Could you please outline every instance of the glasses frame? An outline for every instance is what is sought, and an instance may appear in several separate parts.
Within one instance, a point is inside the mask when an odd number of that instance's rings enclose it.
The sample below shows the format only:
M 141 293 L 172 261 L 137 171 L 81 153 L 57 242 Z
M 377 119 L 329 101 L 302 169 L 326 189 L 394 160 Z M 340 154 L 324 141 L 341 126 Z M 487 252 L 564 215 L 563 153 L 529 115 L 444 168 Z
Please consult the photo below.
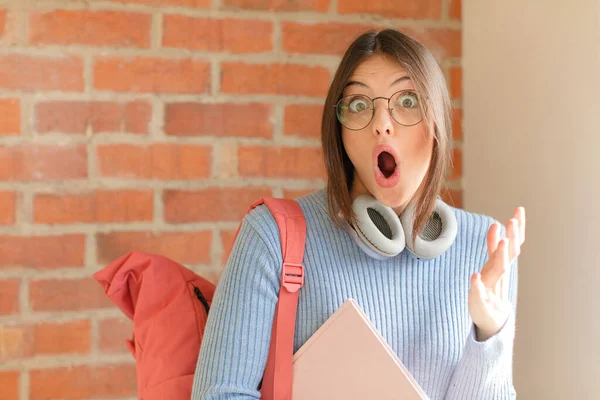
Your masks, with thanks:
M 408 89 L 404 89 L 398 91 L 394 93 L 389 97 L 377 96 L 379 97 L 371 98 L 364 94 L 354 94 L 341 97 L 338 101 L 333 107 L 335 110 L 337 120 L 339 121 L 341 125 L 350 130 L 356 131 L 364 129 L 369 126 L 373 119 L 375 111 L 375 105 L 374 101 L 378 99 L 386 99 L 388 104 L 387 108 L 390 113 L 390 115 L 394 121 L 403 126 L 408 126 L 406 127 L 414 126 L 422 122 L 427 112 L 427 104 L 422 102 L 422 97 L 420 93 L 415 90 Z M 340 119 L 338 111 L 338 108 L 344 98 L 361 96 L 370 100 L 371 106 L 371 117 L 368 123 L 364 127 L 356 129 L 348 128 Z M 422 104 L 422 110 L 423 114 L 421 119 L 417 122 L 413 124 L 408 125 L 400 122 L 394 117 L 393 108 L 390 108 L 390 100 L 399 93 L 403 93 L 404 92 L 417 94 L 416 95 L 420 103 L 418 104 Z

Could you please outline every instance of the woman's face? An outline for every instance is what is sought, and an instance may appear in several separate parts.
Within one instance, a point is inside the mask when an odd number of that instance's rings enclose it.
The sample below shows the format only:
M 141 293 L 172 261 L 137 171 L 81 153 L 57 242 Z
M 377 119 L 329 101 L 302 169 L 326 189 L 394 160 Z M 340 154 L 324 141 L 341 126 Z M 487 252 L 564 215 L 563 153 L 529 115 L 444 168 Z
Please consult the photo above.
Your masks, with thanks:
M 370 193 L 381 203 L 392 208 L 399 215 L 417 191 L 427 172 L 433 149 L 434 135 L 426 130 L 424 120 L 413 126 L 403 126 L 390 116 L 387 99 L 376 99 L 373 118 L 367 126 L 359 130 L 350 130 L 342 125 L 342 138 L 345 149 L 354 167 L 354 176 L 351 193 L 352 200 L 358 195 Z M 390 97 L 398 91 L 416 90 L 405 70 L 395 61 L 387 56 L 376 55 L 369 58 L 360 64 L 351 76 L 342 96 L 363 94 L 372 99 L 376 97 Z M 389 104 L 394 110 L 394 116 L 404 123 L 403 114 L 408 120 L 416 114 L 421 115 L 414 107 L 417 101 L 423 101 L 421 97 L 417 98 L 408 91 Z M 343 112 L 360 112 L 366 105 L 360 100 L 345 104 L 349 107 Z

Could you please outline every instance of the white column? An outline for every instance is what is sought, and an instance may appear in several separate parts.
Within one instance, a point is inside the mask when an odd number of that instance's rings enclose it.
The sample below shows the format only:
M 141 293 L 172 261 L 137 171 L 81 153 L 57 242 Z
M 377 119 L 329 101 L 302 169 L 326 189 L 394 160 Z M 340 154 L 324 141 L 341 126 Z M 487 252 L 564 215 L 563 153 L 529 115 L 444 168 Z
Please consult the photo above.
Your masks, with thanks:
M 517 205 L 525 205 L 528 217 L 527 238 L 521 259 L 514 375 L 518 398 L 530 400 L 545 399 L 595 399 L 600 397 L 600 0 L 576 0 L 568 2 L 555 0 L 463 0 L 464 44 L 463 72 L 464 96 L 464 202 L 466 210 L 485 213 L 505 222 Z

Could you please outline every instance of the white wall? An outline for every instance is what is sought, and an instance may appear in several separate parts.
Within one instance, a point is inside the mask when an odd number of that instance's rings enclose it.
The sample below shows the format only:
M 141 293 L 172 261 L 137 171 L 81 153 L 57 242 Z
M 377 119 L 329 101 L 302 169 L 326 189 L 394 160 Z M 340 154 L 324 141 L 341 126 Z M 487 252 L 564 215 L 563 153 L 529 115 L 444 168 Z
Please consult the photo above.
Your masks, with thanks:
M 465 119 L 464 170 L 464 202 L 466 210 L 485 213 L 505 222 L 517 205 L 525 205 L 528 217 L 527 238 L 520 261 L 517 336 L 515 347 L 515 385 L 520 399 L 600 399 L 600 0 L 576 0 L 567 2 L 555 0 L 463 0 L 464 42 L 463 75 Z

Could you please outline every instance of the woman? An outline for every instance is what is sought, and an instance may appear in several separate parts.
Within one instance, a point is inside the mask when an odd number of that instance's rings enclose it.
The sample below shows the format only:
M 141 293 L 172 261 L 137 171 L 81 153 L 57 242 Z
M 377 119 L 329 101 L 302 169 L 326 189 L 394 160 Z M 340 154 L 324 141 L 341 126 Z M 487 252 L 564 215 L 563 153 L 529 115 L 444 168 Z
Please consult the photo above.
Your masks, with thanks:
M 393 29 L 362 34 L 349 46 L 335 75 L 326 100 L 322 124 L 322 143 L 328 176 L 327 187 L 297 199 L 307 220 L 307 240 L 304 260 L 305 282 L 299 297 L 294 346 L 295 352 L 348 297 L 356 300 L 431 399 L 510 399 L 516 396 L 512 382 L 512 354 L 515 326 L 517 282 L 517 260 L 525 235 L 524 208 L 517 208 L 505 228 L 490 217 L 470 213 L 445 205 L 438 196 L 450 160 L 451 124 L 451 105 L 443 74 L 429 51 L 418 42 Z M 193 399 L 253 399 L 261 397 L 257 387 L 264 372 L 278 292 L 282 259 L 277 227 L 270 213 L 262 205 L 245 217 L 216 292 L 199 359 L 194 384 Z

